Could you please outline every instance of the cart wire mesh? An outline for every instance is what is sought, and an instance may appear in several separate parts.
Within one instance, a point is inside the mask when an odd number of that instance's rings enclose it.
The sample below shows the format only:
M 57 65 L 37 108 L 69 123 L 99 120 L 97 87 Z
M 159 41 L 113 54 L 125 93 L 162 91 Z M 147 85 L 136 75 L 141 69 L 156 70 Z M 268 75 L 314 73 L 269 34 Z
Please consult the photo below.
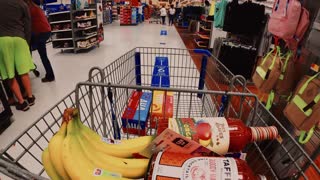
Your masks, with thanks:
M 295 132 L 276 119 L 270 112 L 266 110 L 263 104 L 257 101 L 257 97 L 246 88 L 246 83 L 241 76 L 235 76 L 218 60 L 209 53 L 204 51 L 166 48 L 145 48 L 136 48 L 128 52 L 103 69 L 95 67 L 90 70 L 88 81 L 77 85 L 76 90 L 68 94 L 31 125 L 10 144 L 0 151 L 0 172 L 15 179 L 48 179 L 41 162 L 41 153 L 48 145 L 49 139 L 59 130 L 64 109 L 71 107 L 79 107 L 82 122 L 101 135 L 112 139 L 117 138 L 126 139 L 136 136 L 122 131 L 122 125 L 121 117 L 127 105 L 132 92 L 137 90 L 152 93 L 156 90 L 169 91 L 174 92 L 174 117 L 178 118 L 195 117 L 215 117 L 221 110 L 221 96 L 228 96 L 228 102 L 223 113 L 227 117 L 239 118 L 249 126 L 268 126 L 273 125 L 277 127 L 281 138 L 276 140 L 252 143 L 243 150 L 247 155 L 247 161 L 256 174 L 263 174 L 269 179 L 318 179 L 320 170 L 313 160 L 319 155 L 319 136 L 317 132 L 307 145 L 301 145 L 297 142 Z M 167 57 L 169 62 L 170 76 L 170 88 L 158 88 L 150 87 L 156 57 Z M 147 128 L 148 134 L 154 134 L 156 130 L 151 128 Z M 116 131 L 120 131 L 119 137 L 114 135 Z M 314 172 L 310 176 L 309 171 Z

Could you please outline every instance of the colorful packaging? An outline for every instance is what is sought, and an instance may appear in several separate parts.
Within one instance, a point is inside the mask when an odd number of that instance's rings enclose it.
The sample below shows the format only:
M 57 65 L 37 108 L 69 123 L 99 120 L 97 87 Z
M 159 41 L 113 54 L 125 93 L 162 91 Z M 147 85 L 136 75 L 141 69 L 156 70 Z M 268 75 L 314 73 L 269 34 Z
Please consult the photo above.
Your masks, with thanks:
M 128 106 L 124 112 L 122 118 L 123 131 L 126 133 L 141 135 L 145 135 L 146 133 L 146 124 L 149 114 L 151 103 L 152 94 L 149 92 L 144 92 L 134 91 L 131 96 L 129 100 Z
M 155 128 L 157 123 L 158 123 L 158 133 L 159 135 L 162 131 L 159 128 L 160 126 L 164 128 L 163 130 L 167 128 L 168 126 L 168 119 L 173 117 L 173 92 L 155 91 L 154 90 L 153 97 L 153 102 L 151 110 L 150 108 L 151 117 L 150 122 L 150 126 L 151 128 Z
M 150 180 L 181 180 L 179 179 L 188 180 L 236 180 L 241 179 L 245 180 L 262 179 L 267 179 L 263 176 L 259 175 L 255 175 L 251 169 L 246 162 L 240 159 L 229 158 L 221 157 L 215 157 L 195 156 L 188 154 L 174 153 L 165 151 L 154 155 L 151 159 L 149 164 L 149 170 L 145 179 Z
M 169 119 L 169 124 L 168 128 L 200 144 L 210 150 L 218 154 L 223 155 L 227 153 L 229 148 L 230 140 L 229 128 L 227 121 L 224 117 L 216 117 L 206 118 L 180 118 L 176 119 L 172 118 Z

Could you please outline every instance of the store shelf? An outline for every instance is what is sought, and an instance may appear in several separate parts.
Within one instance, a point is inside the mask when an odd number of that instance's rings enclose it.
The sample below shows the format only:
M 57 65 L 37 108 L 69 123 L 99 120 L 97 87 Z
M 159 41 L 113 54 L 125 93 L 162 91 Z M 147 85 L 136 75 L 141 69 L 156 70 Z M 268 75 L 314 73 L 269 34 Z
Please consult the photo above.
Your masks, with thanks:
M 71 22 L 71 20 L 65 20 L 61 21 L 55 21 L 49 23 L 51 24 L 55 24 L 64 23 Z
M 66 47 L 68 48 L 64 47 L 54 47 L 54 49 L 68 50 L 73 50 L 75 48 L 73 47 Z
M 74 10 L 71 12 L 75 12 L 88 11 L 95 11 L 97 9 L 91 8 L 87 9 L 84 9 Z
M 209 36 L 197 33 L 196 35 L 200 37 L 202 39 L 210 40 L 210 37 Z
M 53 30 L 52 33 L 63 32 L 73 31 L 71 30 L 73 29 L 65 29 L 63 30 Z
M 70 13 L 70 11 L 62 11 L 60 12 L 50 13 L 49 16 L 58 15 L 59 14 L 63 14 Z
M 61 41 L 74 40 L 71 38 L 59 38 L 55 39 L 52 39 L 52 41 Z
M 211 30 L 212 29 L 207 29 L 203 26 L 201 26 L 201 28 L 202 30 L 210 32 Z
M 75 31 L 87 30 L 98 27 L 95 25 L 93 26 L 92 26 L 84 28 L 76 28 Z
M 198 42 L 195 38 L 194 41 L 198 47 L 205 48 L 207 48 L 207 46 L 201 45 L 199 40 Z
M 88 49 L 96 45 L 97 45 L 98 41 L 95 42 L 91 44 L 93 45 L 83 48 L 81 48 L 77 47 L 76 50 L 83 50 Z
M 91 38 L 97 36 L 97 33 L 94 34 L 86 36 L 80 37 L 75 38 L 75 41 L 82 40 L 90 39 Z
M 88 20 L 92 20 L 97 19 L 96 15 L 95 17 L 93 17 L 82 19 L 75 19 L 74 22 L 84 21 Z

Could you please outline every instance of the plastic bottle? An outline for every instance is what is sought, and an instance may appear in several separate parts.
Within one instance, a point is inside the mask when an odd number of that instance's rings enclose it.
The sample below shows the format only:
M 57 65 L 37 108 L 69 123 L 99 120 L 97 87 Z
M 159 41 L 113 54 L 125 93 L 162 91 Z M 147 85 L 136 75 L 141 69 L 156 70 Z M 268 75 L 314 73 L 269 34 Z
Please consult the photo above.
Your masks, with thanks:
M 238 159 L 219 157 L 212 157 L 194 156 L 189 154 L 185 154 L 166 152 L 160 152 L 153 156 L 150 161 L 149 168 L 146 179 L 149 180 L 162 180 L 160 179 L 173 180 L 179 179 L 188 180 L 208 180 L 212 179 L 221 180 L 259 180 L 267 179 L 263 176 L 259 175 L 255 175 L 245 161 Z

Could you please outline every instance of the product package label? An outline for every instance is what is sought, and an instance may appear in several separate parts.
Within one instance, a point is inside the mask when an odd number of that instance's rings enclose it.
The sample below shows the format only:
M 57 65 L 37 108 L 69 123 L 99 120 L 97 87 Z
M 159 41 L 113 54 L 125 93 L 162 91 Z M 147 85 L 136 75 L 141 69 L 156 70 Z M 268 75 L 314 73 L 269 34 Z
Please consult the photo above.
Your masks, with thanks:
M 170 87 L 170 81 L 169 66 L 168 57 L 156 57 L 153 72 L 151 83 L 151 86 L 154 87 Z
M 176 179 L 191 180 L 238 180 L 238 170 L 237 165 L 235 159 L 231 158 L 213 157 L 194 157 L 190 158 L 180 157 L 179 158 L 175 157 L 162 157 L 163 153 L 159 152 L 156 158 L 154 165 L 152 176 L 152 180 L 159 180 L 163 179 L 174 180 Z
M 137 130 L 140 129 L 145 129 L 147 120 L 148 118 L 150 108 L 152 99 L 152 93 L 150 92 L 142 92 L 134 91 L 130 99 L 127 107 L 124 113 L 123 112 L 122 121 L 123 129 L 126 131 L 128 128 Z M 130 133 L 136 134 L 137 133 L 131 131 Z
M 165 93 L 164 91 L 154 91 L 153 96 L 153 102 L 151 110 L 150 108 L 151 114 L 151 127 L 155 127 L 157 120 L 158 122 L 159 123 L 168 123 L 168 119 L 173 117 L 173 100 L 174 96 L 173 92 L 169 92 Z
M 223 117 L 212 117 L 208 118 L 180 118 L 176 119 L 172 118 L 169 119 L 169 128 L 177 133 L 182 135 L 197 142 L 206 148 L 218 154 L 223 155 L 227 153 L 229 148 L 230 138 L 228 125 L 226 119 Z

